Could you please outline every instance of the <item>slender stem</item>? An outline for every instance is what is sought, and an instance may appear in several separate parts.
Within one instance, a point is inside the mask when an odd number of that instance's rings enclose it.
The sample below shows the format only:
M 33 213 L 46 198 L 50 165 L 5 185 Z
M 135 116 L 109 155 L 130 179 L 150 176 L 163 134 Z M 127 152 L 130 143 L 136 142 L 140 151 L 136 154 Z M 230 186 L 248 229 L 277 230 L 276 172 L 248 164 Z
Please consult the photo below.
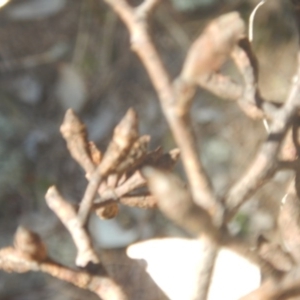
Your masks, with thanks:
M 91 175 L 88 186 L 83 197 L 82 201 L 81 201 L 78 213 L 79 220 L 80 220 L 82 225 L 83 227 L 86 223 L 88 219 L 91 209 L 93 205 L 93 201 L 95 198 L 100 184 L 102 179 L 102 177 L 100 174 L 99 167 L 97 167 L 92 175 Z
M 178 102 L 187 89 L 188 91 L 191 87 L 186 86 L 177 93 L 173 85 L 157 51 L 148 33 L 147 28 L 146 20 L 136 16 L 135 11 L 124 0 L 105 0 L 117 13 L 129 29 L 131 36 L 131 48 L 137 54 L 144 65 L 159 97 L 160 103 L 165 116 L 168 122 L 174 137 L 181 151 L 181 156 L 191 189 L 192 195 L 195 202 L 207 210 L 217 223 L 220 224 L 222 217 L 222 210 L 213 193 L 210 182 L 206 174 L 198 155 L 195 136 L 192 130 L 191 122 L 187 111 L 178 109 Z M 189 92 L 188 95 L 193 96 L 193 92 Z

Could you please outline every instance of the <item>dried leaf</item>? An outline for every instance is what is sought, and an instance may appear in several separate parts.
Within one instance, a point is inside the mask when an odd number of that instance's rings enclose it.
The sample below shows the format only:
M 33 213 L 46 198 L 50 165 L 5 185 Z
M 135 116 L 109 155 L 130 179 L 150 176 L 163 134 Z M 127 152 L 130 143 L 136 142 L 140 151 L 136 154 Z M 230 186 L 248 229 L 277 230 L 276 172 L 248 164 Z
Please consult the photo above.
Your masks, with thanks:
M 117 170 L 118 173 L 127 172 L 131 171 L 133 169 L 141 163 L 146 156 L 147 148 L 150 141 L 150 136 L 146 135 L 139 137 L 132 146 L 126 158 L 118 165 Z
M 153 151 L 148 152 L 146 157 L 144 161 L 143 162 L 144 165 L 154 165 L 157 161 L 163 154 L 163 148 L 160 146 Z
M 66 113 L 63 123 L 60 128 L 62 134 L 67 143 L 67 146 L 72 156 L 85 171 L 87 174 L 91 174 L 95 167 L 90 155 L 90 149 L 87 138 L 87 134 L 86 127 L 70 108 Z
M 190 83 L 196 83 L 202 76 L 210 74 L 219 70 L 221 66 L 225 63 L 238 39 L 245 33 L 245 24 L 237 12 L 231 12 L 220 17 L 214 20 L 208 25 L 204 31 L 191 47 L 188 54 L 181 74 L 181 78 Z
M 168 170 L 172 169 L 178 160 L 180 155 L 180 150 L 177 148 L 175 148 L 166 153 L 163 153 L 163 151 L 162 147 L 159 147 L 153 151 L 148 152 L 138 165 L 137 164 L 136 169 L 140 169 L 145 166 L 151 166 L 159 168 L 159 169 Z
M 118 187 L 114 188 L 114 192 L 115 196 L 119 199 L 125 195 L 135 190 L 146 186 L 146 180 L 141 173 L 140 170 L 143 166 L 155 166 L 161 169 L 168 170 L 172 169 L 179 157 L 179 151 L 177 148 L 172 150 L 167 153 L 163 154 L 161 146 L 155 150 L 146 154 L 141 156 L 141 159 L 136 160 L 138 165 L 132 164 L 131 168 L 135 167 L 135 172 L 128 172 L 126 179 L 122 178 L 122 181 L 118 180 Z M 111 186 L 106 182 L 102 182 L 98 190 L 98 191 L 101 196 L 101 201 L 105 201 L 111 199 Z M 148 206 L 153 206 L 154 202 L 151 200 L 153 203 Z M 136 145 L 139 145 L 138 141 Z M 145 142 L 147 141 L 145 138 Z M 138 161 L 141 160 L 141 162 Z
M 124 117 L 119 124 L 115 128 L 113 137 L 105 153 L 100 166 L 100 172 L 103 177 L 114 171 L 118 168 L 119 163 L 126 157 L 132 145 L 138 137 L 138 122 L 136 113 L 133 109 L 129 109 Z
M 120 122 L 115 128 L 113 137 L 106 151 L 100 164 L 93 172 L 89 177 L 89 183 L 87 187 L 79 208 L 79 212 L 78 213 L 81 224 L 84 225 L 86 224 L 92 206 L 100 185 L 110 174 L 115 173 L 119 165 L 128 154 L 132 145 L 138 137 L 138 125 L 137 114 L 133 109 L 129 109 L 126 114 Z
M 116 188 L 114 191 L 118 198 L 129 193 L 138 188 L 140 188 L 146 186 L 146 181 L 142 174 L 141 174 L 140 170 L 136 170 L 124 183 L 116 187 Z M 105 198 L 106 198 L 104 193 L 104 195 L 100 195 Z
M 165 153 L 160 157 L 158 159 L 155 163 L 154 165 L 159 168 L 165 170 L 171 170 L 174 166 L 178 160 L 180 155 L 180 151 L 178 148 L 174 148 L 176 149 L 173 149 L 167 153 Z
M 95 212 L 98 217 L 102 219 L 111 219 L 115 217 L 118 213 L 119 211 L 119 207 L 117 203 L 113 202 L 114 203 L 109 203 L 104 206 L 97 208 L 95 208 Z
M 44 261 L 47 257 L 47 250 L 45 245 L 41 239 L 39 235 L 25 228 L 26 227 L 19 226 L 16 232 L 14 239 L 14 246 L 16 250 L 26 258 L 38 261 Z
M 155 208 L 157 207 L 157 198 L 151 195 L 145 195 L 141 196 L 135 196 L 121 197 L 120 199 L 120 203 L 122 203 L 124 205 L 146 209 Z
M 116 173 L 110 174 L 107 179 L 106 182 L 102 182 L 98 190 L 101 196 L 101 202 L 104 200 L 108 200 L 107 194 L 110 195 L 110 190 L 116 187 L 119 178 L 119 174 L 134 168 L 146 155 L 147 147 L 150 140 L 150 136 L 144 135 L 146 136 L 142 136 L 135 141 L 126 157 L 119 163 L 116 169 Z M 118 204 L 114 203 L 109 204 L 95 209 L 96 214 L 103 219 L 110 219 L 116 216 L 118 212 L 119 208 L 118 209 Z
M 102 155 L 101 151 L 100 151 L 94 142 L 90 141 L 88 145 L 89 147 L 89 151 L 91 156 L 92 162 L 93 160 L 94 165 L 98 166 L 101 163 Z

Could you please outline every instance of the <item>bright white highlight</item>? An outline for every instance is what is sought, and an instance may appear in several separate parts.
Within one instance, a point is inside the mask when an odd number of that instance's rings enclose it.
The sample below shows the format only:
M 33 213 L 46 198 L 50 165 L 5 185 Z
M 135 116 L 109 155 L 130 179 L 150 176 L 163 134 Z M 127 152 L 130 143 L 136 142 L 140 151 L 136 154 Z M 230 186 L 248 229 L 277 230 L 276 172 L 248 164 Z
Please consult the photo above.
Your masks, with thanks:
M 281 203 L 282 205 L 286 203 L 286 201 L 288 194 L 285 194 L 281 201 Z
M 250 42 L 254 41 L 253 40 L 253 32 L 254 20 L 256 13 L 260 7 L 266 3 L 267 1 L 268 0 L 263 0 L 257 4 L 250 15 L 249 20 L 249 28 L 248 37 Z M 263 124 L 267 133 L 270 134 L 269 125 L 266 119 L 263 119 Z
M 11 1 L 9 0 L 0 0 L 0 8 L 1 8 L 7 4 L 7 3 Z
M 266 119 L 263 119 L 263 124 L 267 133 L 269 134 L 270 132 L 270 130 L 268 122 Z
M 194 299 L 194 292 L 198 282 L 197 269 L 202 262 L 203 258 L 201 255 L 204 245 L 201 240 L 194 240 L 179 238 L 165 238 L 163 239 L 154 239 L 132 245 L 127 248 L 127 255 L 133 259 L 143 259 L 147 262 L 147 266 L 146 270 L 154 281 L 167 296 L 170 300 L 190 300 Z M 237 300 L 260 286 L 261 277 L 259 268 L 241 256 L 227 249 L 222 248 L 217 257 L 211 283 L 208 300 Z
M 249 30 L 248 37 L 250 42 L 254 41 L 253 40 L 253 28 L 254 20 L 256 13 L 261 6 L 266 3 L 267 0 L 261 0 L 263 1 L 259 2 L 250 15 L 249 20 Z

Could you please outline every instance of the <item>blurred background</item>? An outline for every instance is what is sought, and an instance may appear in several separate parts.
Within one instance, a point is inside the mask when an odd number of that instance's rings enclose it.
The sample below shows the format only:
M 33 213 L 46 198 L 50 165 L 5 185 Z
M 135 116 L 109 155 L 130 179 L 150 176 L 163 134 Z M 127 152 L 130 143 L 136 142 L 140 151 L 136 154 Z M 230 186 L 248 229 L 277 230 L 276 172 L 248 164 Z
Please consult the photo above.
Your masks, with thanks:
M 18 225 L 22 224 L 40 233 L 47 243 L 51 256 L 70 266 L 74 265 L 75 248 L 69 235 L 52 212 L 46 206 L 44 196 L 48 187 L 55 184 L 67 199 L 75 203 L 80 201 L 86 186 L 84 173 L 69 155 L 59 130 L 66 109 L 73 108 L 87 125 L 90 139 L 96 142 L 101 150 L 105 150 L 114 127 L 130 106 L 138 110 L 141 134 L 151 134 L 151 149 L 161 145 L 167 151 L 176 146 L 161 112 L 156 94 L 141 63 L 130 50 L 129 37 L 126 29 L 113 11 L 100 0 L 12 0 L 0 7 L 0 247 L 12 244 L 13 235 Z M 217 192 L 222 192 L 240 176 L 248 165 L 266 134 L 262 123 L 247 119 L 235 104 L 218 99 L 203 90 L 198 90 L 192 111 L 194 125 L 199 141 L 201 156 Z M 229 11 L 238 10 L 246 22 L 258 0 L 172 0 L 163 1 L 154 14 L 151 26 L 154 41 L 168 70 L 173 78 L 179 73 L 189 46 L 211 19 Z M 265 98 L 271 100 L 284 101 L 294 71 L 298 41 L 291 8 L 287 1 L 269 0 L 258 12 L 255 19 L 253 46 L 260 64 L 260 87 Z M 164 236 L 188 236 L 182 230 L 169 222 L 157 211 L 146 211 L 122 207 L 121 212 L 116 220 L 104 222 L 92 218 L 90 227 L 96 242 L 106 259 L 108 270 L 123 280 L 133 272 L 121 249 L 135 241 Z M 244 207 L 232 224 L 232 230 L 253 240 L 263 231 L 273 238 L 276 225 L 273 217 L 285 192 L 284 187 L 291 174 L 281 173 Z M 17 275 L 0 272 L 0 298 L 12 300 L 57 299 L 82 299 L 86 293 L 47 276 L 36 274 Z M 152 283 L 146 282 L 139 285 L 139 292 L 133 291 L 132 299 L 161 299 L 157 296 L 145 295 Z M 239 80 L 237 72 L 231 62 L 224 66 L 224 72 Z M 176 171 L 184 178 L 180 163 Z M 128 1 L 136 6 L 141 1 Z M 90 299 L 98 299 L 90 294 Z

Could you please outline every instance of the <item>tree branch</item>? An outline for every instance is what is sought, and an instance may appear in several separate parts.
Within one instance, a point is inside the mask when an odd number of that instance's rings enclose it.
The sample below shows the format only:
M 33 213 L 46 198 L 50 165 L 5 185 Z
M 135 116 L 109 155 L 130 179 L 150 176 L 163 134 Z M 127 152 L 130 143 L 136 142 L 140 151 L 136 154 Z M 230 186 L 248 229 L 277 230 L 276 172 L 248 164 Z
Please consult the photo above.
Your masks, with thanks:
M 122 0 L 105 0 L 116 12 L 127 26 L 129 30 L 131 38 L 131 48 L 139 57 L 144 65 L 155 88 L 158 94 L 163 111 L 172 131 L 175 139 L 180 149 L 183 162 L 189 181 L 193 198 L 195 202 L 207 210 L 217 224 L 221 224 L 223 210 L 222 207 L 216 198 L 212 190 L 211 184 L 199 158 L 194 134 L 192 131 L 191 121 L 187 110 L 181 110 L 181 104 L 183 99 L 192 99 L 196 87 L 184 80 L 175 81 L 175 85 L 172 84 L 168 74 L 155 48 L 147 30 L 147 24 L 144 19 L 138 18 L 135 10 Z
M 276 113 L 270 126 L 270 131 L 266 140 L 263 144 L 254 161 L 248 170 L 234 186 L 229 191 L 225 198 L 225 202 L 227 210 L 227 220 L 233 217 L 239 207 L 255 193 L 257 189 L 270 180 L 277 170 L 278 168 L 277 157 L 280 147 L 290 125 L 292 120 L 298 112 L 300 105 L 300 99 L 299 95 L 300 91 L 300 82 L 298 79 L 300 75 L 300 52 L 298 55 L 298 69 L 287 100 L 283 106 Z
M 46 201 L 48 205 L 55 213 L 68 230 L 70 233 L 76 246 L 78 251 L 76 259 L 76 265 L 78 266 L 85 267 L 90 261 L 96 264 L 100 262 L 100 260 L 96 252 L 93 248 L 91 239 L 85 228 L 82 224 L 78 217 L 74 207 L 69 203 L 62 198 L 55 186 L 49 188 L 46 194 Z
M 11 247 L 0 249 L 0 268 L 7 272 L 11 272 L 24 273 L 30 271 L 38 271 L 46 273 L 56 278 L 70 283 L 83 289 L 90 290 L 104 300 L 129 300 L 122 290 L 110 277 L 93 275 L 82 271 L 76 271 L 59 264 L 54 261 L 49 259 L 41 262 L 30 259 Z

